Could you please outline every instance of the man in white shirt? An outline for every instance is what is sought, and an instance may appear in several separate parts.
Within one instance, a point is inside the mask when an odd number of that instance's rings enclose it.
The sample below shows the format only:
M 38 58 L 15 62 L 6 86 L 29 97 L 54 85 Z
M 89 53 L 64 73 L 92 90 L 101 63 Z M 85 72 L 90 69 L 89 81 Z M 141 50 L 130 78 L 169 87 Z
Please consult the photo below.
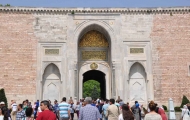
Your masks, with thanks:
M 17 107 L 17 105 L 15 101 L 13 101 L 13 104 L 11 106 L 12 110 L 11 115 L 12 120 L 16 120 Z

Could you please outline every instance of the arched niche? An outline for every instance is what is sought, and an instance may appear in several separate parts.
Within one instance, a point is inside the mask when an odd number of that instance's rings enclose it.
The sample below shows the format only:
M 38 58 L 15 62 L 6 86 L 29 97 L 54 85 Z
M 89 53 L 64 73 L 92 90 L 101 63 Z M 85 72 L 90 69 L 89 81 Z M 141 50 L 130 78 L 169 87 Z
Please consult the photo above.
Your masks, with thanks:
M 130 69 L 129 76 L 130 80 L 129 78 L 129 83 L 130 97 L 130 101 L 138 101 L 143 103 L 147 101 L 147 92 L 146 77 L 146 73 L 144 67 L 139 63 L 137 62 L 133 64 Z
M 56 100 L 54 99 L 59 100 L 60 96 L 60 85 L 61 77 L 60 72 L 58 68 L 55 64 L 52 63 L 50 64 L 45 68 L 43 76 L 42 87 L 43 87 L 42 89 L 43 93 L 42 96 L 43 94 L 43 99 L 46 100 L 48 99 L 52 101 Z

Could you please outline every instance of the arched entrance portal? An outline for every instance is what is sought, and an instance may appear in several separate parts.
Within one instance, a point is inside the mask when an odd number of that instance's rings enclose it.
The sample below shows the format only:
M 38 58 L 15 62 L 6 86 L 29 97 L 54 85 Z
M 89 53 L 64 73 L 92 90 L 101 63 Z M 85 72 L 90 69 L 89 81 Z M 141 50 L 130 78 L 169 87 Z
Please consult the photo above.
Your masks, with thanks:
M 106 98 L 106 85 L 105 74 L 103 72 L 96 70 L 92 70 L 85 72 L 83 75 L 83 85 L 86 81 L 91 80 L 95 80 L 99 82 L 100 84 L 100 97 L 105 100 Z
M 99 82 L 100 84 L 101 91 L 100 95 L 103 99 L 112 97 L 111 96 L 111 73 L 110 69 L 111 59 L 111 54 L 110 49 L 111 51 L 111 46 L 110 37 L 107 31 L 101 26 L 96 24 L 92 24 L 83 29 L 78 37 L 78 66 L 79 70 L 78 75 L 79 73 L 78 90 L 78 99 L 81 99 L 83 96 L 83 83 L 86 81 L 91 80 L 95 80 Z

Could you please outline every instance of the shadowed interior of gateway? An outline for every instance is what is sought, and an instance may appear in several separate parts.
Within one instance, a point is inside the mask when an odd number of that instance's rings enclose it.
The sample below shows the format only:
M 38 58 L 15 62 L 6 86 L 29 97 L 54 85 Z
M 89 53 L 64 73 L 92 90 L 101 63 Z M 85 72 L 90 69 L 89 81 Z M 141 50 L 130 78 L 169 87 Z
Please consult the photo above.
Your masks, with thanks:
M 84 83 L 89 80 L 94 80 L 100 83 L 100 97 L 105 100 L 106 98 L 106 87 L 105 74 L 103 72 L 96 70 L 92 70 L 85 72 L 83 75 L 83 83 Z

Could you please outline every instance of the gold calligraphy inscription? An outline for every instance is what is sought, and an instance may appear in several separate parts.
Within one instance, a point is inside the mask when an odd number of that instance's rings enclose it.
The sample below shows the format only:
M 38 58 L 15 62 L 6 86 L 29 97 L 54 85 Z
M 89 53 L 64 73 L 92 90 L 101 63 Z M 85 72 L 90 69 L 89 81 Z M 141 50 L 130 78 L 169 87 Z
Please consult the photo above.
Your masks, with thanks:
M 45 55 L 58 55 L 59 53 L 59 49 L 45 49 Z
M 106 53 L 106 51 L 82 51 L 82 60 L 107 60 Z
M 108 42 L 104 35 L 97 31 L 93 30 L 88 32 L 81 38 L 79 45 L 79 47 L 108 47 Z
M 130 48 L 130 53 L 133 54 L 140 53 L 144 53 L 144 48 Z

